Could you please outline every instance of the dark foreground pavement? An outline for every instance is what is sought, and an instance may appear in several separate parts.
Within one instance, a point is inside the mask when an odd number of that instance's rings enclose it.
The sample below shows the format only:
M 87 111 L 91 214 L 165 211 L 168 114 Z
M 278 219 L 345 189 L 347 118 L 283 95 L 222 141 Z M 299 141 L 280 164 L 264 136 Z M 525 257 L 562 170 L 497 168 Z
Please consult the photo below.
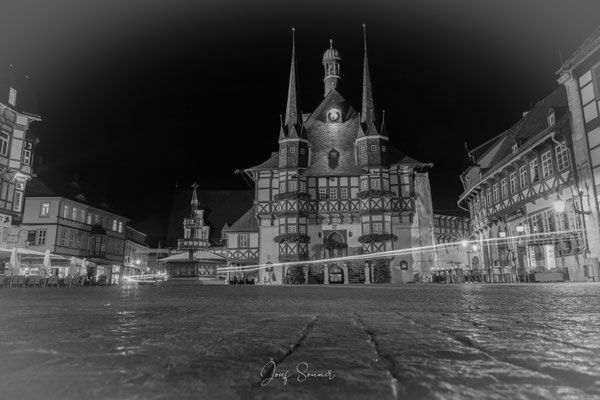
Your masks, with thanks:
M 415 399 L 600 399 L 600 284 L 561 284 L 483 285 L 333 286 L 276 287 L 246 286 L 213 287 L 191 286 L 173 287 L 159 286 L 88 288 L 0 289 L 0 399 Z

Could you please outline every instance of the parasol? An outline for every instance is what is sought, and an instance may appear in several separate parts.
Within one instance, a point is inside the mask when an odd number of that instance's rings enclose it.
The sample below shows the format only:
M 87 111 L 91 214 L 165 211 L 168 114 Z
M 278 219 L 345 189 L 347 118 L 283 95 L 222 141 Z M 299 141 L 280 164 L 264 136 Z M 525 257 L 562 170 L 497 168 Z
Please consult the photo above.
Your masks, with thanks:
M 11 252 L 11 254 L 10 261 L 12 273 L 14 275 L 19 275 L 20 273 L 20 269 L 18 260 L 17 249 L 15 246 Z
M 43 266 L 42 270 L 43 270 L 42 276 L 45 277 L 50 269 L 51 269 L 50 250 L 46 249 L 43 262 Z

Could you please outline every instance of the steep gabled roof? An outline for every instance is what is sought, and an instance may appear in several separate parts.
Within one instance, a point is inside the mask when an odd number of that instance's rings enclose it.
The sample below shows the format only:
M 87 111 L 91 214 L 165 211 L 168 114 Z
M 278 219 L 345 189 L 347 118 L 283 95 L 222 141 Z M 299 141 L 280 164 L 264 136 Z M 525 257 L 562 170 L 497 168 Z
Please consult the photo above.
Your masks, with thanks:
M 277 169 L 279 165 L 279 157 L 278 152 L 276 152 L 272 154 L 272 155 L 269 159 L 262 163 L 253 167 L 252 167 L 245 169 L 245 171 L 260 170 L 268 170 Z
M 550 109 L 554 110 L 556 115 L 557 120 L 568 111 L 568 101 L 565 88 L 561 85 L 552 93 L 536 103 L 532 110 L 525 115 L 513 126 L 477 148 L 471 152 L 471 156 L 477 154 L 474 162 L 482 168 L 492 168 L 512 153 L 512 146 L 517 142 L 520 148 L 542 131 L 548 127 L 547 117 Z
M 417 160 L 407 155 L 399 150 L 393 146 L 389 146 L 388 158 L 390 165 L 394 165 L 394 164 L 398 165 L 417 166 L 432 166 L 432 163 L 424 163 Z
M 255 215 L 255 210 L 253 205 L 249 210 L 240 217 L 233 225 L 229 227 L 223 228 L 222 232 L 258 232 L 259 230 L 258 224 Z

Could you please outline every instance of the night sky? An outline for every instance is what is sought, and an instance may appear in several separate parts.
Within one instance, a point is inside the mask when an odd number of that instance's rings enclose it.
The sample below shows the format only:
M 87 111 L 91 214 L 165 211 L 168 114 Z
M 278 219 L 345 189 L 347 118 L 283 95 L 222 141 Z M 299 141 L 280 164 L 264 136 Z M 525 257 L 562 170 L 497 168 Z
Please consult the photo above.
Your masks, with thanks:
M 426 0 L 314 1 L 80 0 L 4 0 L 0 6 L 0 67 L 13 64 L 18 74 L 29 74 L 43 121 L 31 128 L 39 136 L 38 154 L 46 165 L 98 183 L 99 188 L 107 188 L 109 203 L 149 234 L 149 244 L 154 245 L 164 229 L 173 191 L 197 181 L 200 189 L 249 189 L 243 178 L 233 172 L 263 162 L 277 149 L 280 114 L 284 113 L 291 51 L 291 26 L 295 26 L 300 93 L 303 111 L 310 112 L 322 101 L 323 79 L 322 55 L 331 39 L 342 56 L 342 94 L 360 109 L 363 52 L 362 24 L 366 22 L 370 64 L 376 105 L 385 111 L 391 143 L 417 160 L 435 163 L 430 175 L 435 210 L 457 210 L 456 200 L 462 189 L 458 176 L 462 169 L 464 141 L 473 147 L 509 128 L 527 110 L 557 87 L 555 71 L 600 22 L 600 0 Z

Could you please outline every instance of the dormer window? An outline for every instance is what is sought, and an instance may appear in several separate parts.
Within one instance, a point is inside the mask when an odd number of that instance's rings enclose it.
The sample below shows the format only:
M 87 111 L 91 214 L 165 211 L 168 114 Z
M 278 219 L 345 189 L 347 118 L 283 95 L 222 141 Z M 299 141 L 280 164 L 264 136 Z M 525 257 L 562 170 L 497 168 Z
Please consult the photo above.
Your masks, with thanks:
M 554 110 L 550 109 L 548 113 L 547 119 L 548 123 L 548 126 L 551 126 L 555 124 L 555 114 Z
M 518 152 L 518 143 L 515 142 L 512 146 L 512 153 L 515 154 Z

